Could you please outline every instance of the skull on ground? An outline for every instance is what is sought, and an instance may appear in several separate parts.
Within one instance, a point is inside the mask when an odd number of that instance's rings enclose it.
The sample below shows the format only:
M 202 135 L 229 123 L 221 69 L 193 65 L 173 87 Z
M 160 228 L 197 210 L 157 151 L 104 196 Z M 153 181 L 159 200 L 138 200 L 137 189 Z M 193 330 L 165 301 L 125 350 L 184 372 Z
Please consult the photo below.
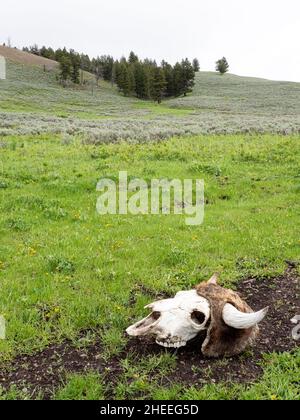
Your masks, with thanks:
M 259 332 L 258 324 L 266 317 L 268 307 L 255 313 L 237 293 L 229 289 L 224 289 L 217 284 L 217 275 L 214 275 L 208 282 L 199 284 L 194 290 L 179 292 L 173 298 L 157 301 L 145 307 L 151 310 L 150 315 L 126 329 L 129 336 L 154 336 L 157 344 L 166 347 L 180 348 L 184 346 L 202 331 L 206 331 L 206 337 L 201 348 L 203 354 L 210 357 L 229 356 L 241 353 L 247 346 L 253 343 Z
M 159 345 L 166 347 L 173 347 L 177 348 L 185 346 L 187 342 L 197 336 L 199 332 L 206 329 L 210 314 L 210 306 L 208 300 L 198 295 L 195 289 L 190 291 L 178 292 L 174 298 L 157 301 L 145 307 L 152 310 L 151 314 L 147 317 L 128 328 L 127 333 L 132 336 L 138 336 L 153 335 Z

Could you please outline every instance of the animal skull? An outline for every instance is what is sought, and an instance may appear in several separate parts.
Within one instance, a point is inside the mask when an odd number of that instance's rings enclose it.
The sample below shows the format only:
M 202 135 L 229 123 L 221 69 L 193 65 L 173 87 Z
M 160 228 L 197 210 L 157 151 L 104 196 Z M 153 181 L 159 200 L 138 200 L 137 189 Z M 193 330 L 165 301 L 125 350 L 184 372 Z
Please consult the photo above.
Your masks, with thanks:
M 205 330 L 210 314 L 210 306 L 208 301 L 204 298 L 198 295 L 196 290 L 178 292 L 173 299 L 167 299 L 155 302 L 145 307 L 151 309 L 152 313 L 141 321 L 133 325 L 127 329 L 127 333 L 132 336 L 144 336 L 150 334 L 156 336 L 156 343 L 162 346 L 178 348 L 186 345 L 188 341 L 196 337 L 201 330 Z
M 151 314 L 142 320 L 131 326 L 126 330 L 128 335 L 133 336 L 154 336 L 157 344 L 166 347 L 180 348 L 184 346 L 202 331 L 207 330 L 207 336 L 204 347 L 210 342 L 215 339 L 216 333 L 211 338 L 212 330 L 220 334 L 220 341 L 229 340 L 231 336 L 237 337 L 237 341 L 245 334 L 244 344 L 233 343 L 232 354 L 236 354 L 241 351 L 242 347 L 254 340 L 258 332 L 257 324 L 266 316 L 268 308 L 258 312 L 253 312 L 249 306 L 244 302 L 240 298 L 235 292 L 222 288 L 217 285 L 217 277 L 215 274 L 208 282 L 204 284 L 208 291 L 207 297 L 212 293 L 213 299 L 207 298 L 201 295 L 197 289 L 188 291 L 178 292 L 174 298 L 157 301 L 145 307 L 152 310 Z M 222 296 L 224 294 L 237 301 L 237 306 L 242 305 L 242 311 L 232 304 L 225 301 L 220 312 L 219 319 L 216 321 L 216 313 L 220 310 L 217 302 L 217 310 L 215 301 L 219 299 L 218 295 Z M 229 354 L 228 347 L 228 343 L 224 346 L 221 342 L 220 353 Z M 235 331 L 235 332 L 228 335 L 228 331 Z M 226 351 L 221 349 L 227 347 Z M 217 355 L 212 351 L 213 356 Z M 239 334 L 238 330 L 243 330 Z

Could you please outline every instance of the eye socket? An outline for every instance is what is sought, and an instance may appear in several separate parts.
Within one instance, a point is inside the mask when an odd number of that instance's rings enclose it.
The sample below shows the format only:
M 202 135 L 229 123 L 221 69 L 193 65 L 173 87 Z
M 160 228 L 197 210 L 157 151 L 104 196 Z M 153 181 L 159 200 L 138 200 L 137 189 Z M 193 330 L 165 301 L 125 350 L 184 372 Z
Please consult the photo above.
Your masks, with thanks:
M 151 315 L 152 317 L 155 321 L 159 319 L 161 317 L 161 313 L 157 311 L 154 311 L 154 313 L 153 311 Z
M 196 324 L 201 325 L 205 322 L 206 317 L 205 317 L 204 313 L 196 310 L 191 313 L 191 317 L 192 321 Z

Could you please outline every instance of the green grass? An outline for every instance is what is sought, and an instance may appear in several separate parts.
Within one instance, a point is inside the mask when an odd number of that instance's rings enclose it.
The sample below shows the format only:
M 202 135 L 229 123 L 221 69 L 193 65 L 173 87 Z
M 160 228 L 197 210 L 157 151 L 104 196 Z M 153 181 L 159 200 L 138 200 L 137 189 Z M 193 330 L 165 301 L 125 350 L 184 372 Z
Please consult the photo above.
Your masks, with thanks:
M 39 67 L 30 67 L 8 62 L 8 80 L 0 82 L 0 312 L 7 320 L 7 340 L 0 340 L 0 368 L 20 353 L 32 354 L 52 343 L 70 339 L 76 345 L 89 345 L 97 336 L 102 342 L 104 359 L 118 358 L 127 342 L 123 332 L 131 322 L 145 314 L 144 305 L 153 299 L 146 290 L 177 292 L 191 287 L 219 270 L 224 286 L 235 287 L 241 279 L 254 276 L 268 278 L 284 272 L 286 259 L 299 261 L 299 195 L 300 191 L 299 84 L 201 72 L 197 74 L 194 92 L 185 98 L 171 99 L 160 104 L 123 97 L 109 84 L 102 81 L 96 90 L 89 85 L 64 89 L 57 82 L 55 72 L 43 72 Z M 195 399 L 299 399 L 299 351 L 292 353 L 265 355 L 263 378 L 253 385 L 208 384 L 200 388 L 188 387 L 176 382 L 166 384 L 166 378 L 176 369 L 176 356 L 168 353 L 136 359 L 135 353 L 122 360 L 122 372 L 113 386 L 107 383 L 106 373 L 91 372 L 67 376 L 66 382 L 52 396 L 58 399 L 102 399 L 112 394 L 119 398 Z M 100 178 L 107 177 L 117 180 L 119 170 L 127 170 L 130 179 L 138 177 L 149 181 L 154 178 L 205 179 L 205 218 L 203 226 L 186 227 L 185 216 L 99 216 L 96 212 L 96 184 Z M 29 389 L 13 387 L 9 391 L 0 393 L 0 399 L 32 399 Z M 133 290 L 138 291 L 135 305 L 128 305 Z M 80 335 L 81 330 L 89 330 L 89 338 L 85 342 Z M 168 139 L 164 142 L 149 142 L 155 140 Z
M 124 143 L 95 146 L 82 144 L 81 139 L 70 137 L 67 143 L 60 136 L 39 135 L 35 136 L 7 136 L 0 150 L 0 288 L 1 292 L 0 313 L 7 319 L 7 340 L 0 342 L 0 357 L 3 362 L 22 352 L 33 353 L 51 343 L 69 338 L 76 343 L 81 329 L 94 329 L 102 338 L 106 357 L 118 355 L 126 343 L 122 333 L 132 319 L 144 314 L 143 306 L 152 298 L 141 291 L 134 307 L 128 307 L 130 292 L 140 283 L 151 289 L 176 291 L 189 288 L 217 271 L 221 272 L 223 285 L 234 286 L 241 279 L 251 276 L 270 277 L 284 272 L 284 260 L 299 260 L 299 223 L 300 161 L 299 136 L 258 135 L 208 136 L 172 139 L 163 143 L 135 144 Z M 128 170 L 129 177 L 154 178 L 203 178 L 205 182 L 206 207 L 204 224 L 196 227 L 185 226 L 185 216 L 99 216 L 95 210 L 97 197 L 96 184 L 102 176 L 117 179 L 119 170 Z M 295 375 L 295 364 L 299 363 L 299 352 L 295 355 L 274 355 L 271 364 L 266 361 L 266 373 L 262 381 L 243 391 L 234 386 L 208 386 L 201 390 L 183 389 L 180 384 L 172 384 L 171 388 L 150 388 L 148 383 L 150 360 L 143 361 L 141 382 L 126 388 L 126 376 L 134 374 L 130 365 L 117 387 L 118 397 L 125 398 L 134 394 L 157 398 L 177 393 L 181 397 L 263 397 L 298 398 L 296 386 L 290 384 L 289 370 Z M 101 397 L 103 391 L 92 372 L 91 376 L 73 378 L 57 395 L 62 398 L 80 397 L 83 388 L 87 388 L 86 397 Z M 161 361 L 167 370 L 173 367 L 174 361 L 167 357 Z
M 67 378 L 67 382 L 65 386 L 60 389 L 55 395 L 55 399 L 62 400 L 104 400 L 104 387 L 101 378 L 98 374 L 94 373 L 89 373 L 85 375 L 71 375 Z
M 174 357 L 167 354 L 163 356 L 155 357 L 133 364 L 127 358 L 123 363 L 124 372 L 114 389 L 116 399 L 130 399 L 183 400 L 300 400 L 299 382 L 300 378 L 300 350 L 293 354 L 285 353 L 279 355 L 273 354 L 266 356 L 263 363 L 264 369 L 264 375 L 260 381 L 251 385 L 229 384 L 208 384 L 201 387 L 188 387 L 178 383 L 171 383 L 167 386 L 161 386 L 161 382 L 166 376 L 175 367 L 176 361 Z M 105 392 L 109 392 L 103 384 L 103 379 L 98 375 L 89 373 L 85 375 L 72 375 L 62 387 L 52 398 L 57 399 L 105 399 Z M 151 380 L 148 379 L 151 374 Z
M 170 107 L 168 101 L 163 102 L 160 104 L 154 103 L 150 101 L 144 101 L 140 100 L 134 104 L 134 108 L 140 110 L 144 110 L 149 111 L 149 115 L 146 116 L 150 118 L 154 115 L 162 115 L 177 116 L 182 117 L 187 116 L 193 112 L 193 110 L 188 108 L 187 109 Z

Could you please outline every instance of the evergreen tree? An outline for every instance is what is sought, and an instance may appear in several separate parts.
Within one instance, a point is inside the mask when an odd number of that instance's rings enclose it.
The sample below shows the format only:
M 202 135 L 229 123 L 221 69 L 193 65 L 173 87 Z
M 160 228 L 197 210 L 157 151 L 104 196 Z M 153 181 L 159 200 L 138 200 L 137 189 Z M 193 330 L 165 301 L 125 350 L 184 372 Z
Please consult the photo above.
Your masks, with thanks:
M 116 83 L 116 76 L 117 70 L 116 71 L 117 66 L 116 63 L 115 61 L 112 68 L 111 83 L 113 87 L 114 83 Z
M 169 97 L 175 95 L 174 88 L 174 71 L 172 66 L 168 63 L 164 61 L 163 61 L 161 65 L 164 72 L 165 79 L 166 83 L 166 88 L 165 95 Z
M 121 64 L 117 59 L 115 62 L 114 68 L 115 66 L 115 81 L 117 85 L 118 85 L 120 77 L 121 69 Z
M 66 87 L 67 82 L 71 77 L 72 69 L 72 65 L 70 57 L 67 56 L 63 56 L 60 61 L 60 80 L 63 86 Z
M 130 92 L 131 92 L 130 77 L 127 65 L 123 62 L 120 65 L 118 73 L 117 82 L 118 87 L 121 93 L 122 92 L 124 95 L 125 96 L 129 96 Z
M 127 66 L 127 60 L 125 56 L 122 56 L 120 60 L 120 64 L 126 64 Z
M 78 53 L 74 53 L 76 52 L 73 50 L 70 51 L 71 70 L 71 79 L 73 83 L 78 84 L 80 83 L 80 57 Z
M 223 58 L 217 61 L 216 64 L 216 71 L 217 71 L 222 75 L 229 71 L 229 65 L 226 58 L 224 56 Z
M 100 57 L 99 61 L 102 68 L 102 75 L 103 79 L 107 81 L 111 81 L 112 77 L 114 61 L 113 57 L 108 55 L 104 55 Z
M 60 62 L 64 54 L 63 53 L 61 49 L 57 49 L 55 52 L 55 60 L 59 62 Z
M 44 46 L 42 47 L 41 48 L 39 52 L 41 54 L 39 55 L 45 58 L 52 59 L 53 59 L 54 55 L 54 51 L 50 48 L 48 48 Z M 52 55 L 51 53 L 52 51 Z
M 130 65 L 131 64 L 134 64 L 138 62 L 139 60 L 138 56 L 132 51 L 131 50 L 128 61 Z
M 162 101 L 165 91 L 167 83 L 166 82 L 164 71 L 161 67 L 156 67 L 153 72 L 153 76 L 151 86 L 151 96 L 153 100 L 158 102 L 159 105 Z
M 195 72 L 192 65 L 188 59 L 186 57 L 186 59 L 182 61 L 181 65 L 182 69 L 181 80 L 180 87 L 181 85 L 181 94 L 185 95 L 186 97 L 187 93 L 191 93 L 195 83 L 194 81 L 195 77 Z
M 128 72 L 129 84 L 129 93 L 132 95 L 136 94 L 135 93 L 136 86 L 134 70 L 133 66 L 128 66 L 127 68 Z
M 135 88 L 135 92 L 137 97 L 141 99 L 148 99 L 149 97 L 149 74 L 148 70 L 141 62 L 137 62 L 134 66 Z
M 64 46 L 64 49 L 59 49 L 55 51 L 55 60 L 59 62 L 61 61 L 63 57 L 69 57 L 70 54 L 68 52 Z
M 36 44 L 32 45 L 34 46 L 30 46 L 29 51 L 32 54 L 40 56 L 38 55 L 40 55 L 40 51 L 38 45 Z
M 92 70 L 91 65 L 91 61 L 88 55 L 86 54 L 81 54 L 80 57 L 80 68 L 83 70 L 90 72 Z
M 144 65 L 150 67 L 148 68 L 152 68 L 157 67 L 157 62 L 154 60 L 153 60 L 146 58 L 143 63 Z
M 121 66 L 119 61 L 117 59 L 114 63 L 113 74 L 114 79 L 114 83 L 116 83 L 117 87 L 120 79 L 120 70 Z
M 195 57 L 192 64 L 193 66 L 194 72 L 199 72 L 200 70 L 200 64 L 198 59 L 196 58 Z
M 181 64 L 177 62 L 174 66 L 173 71 L 173 93 L 175 97 L 182 95 L 183 91 L 182 83 L 183 77 L 183 70 Z
M 98 86 L 100 78 L 104 77 L 103 76 L 103 71 L 101 59 L 98 56 L 97 58 L 92 60 L 91 67 L 93 73 L 94 73 L 96 80 L 96 82 L 97 86 Z

